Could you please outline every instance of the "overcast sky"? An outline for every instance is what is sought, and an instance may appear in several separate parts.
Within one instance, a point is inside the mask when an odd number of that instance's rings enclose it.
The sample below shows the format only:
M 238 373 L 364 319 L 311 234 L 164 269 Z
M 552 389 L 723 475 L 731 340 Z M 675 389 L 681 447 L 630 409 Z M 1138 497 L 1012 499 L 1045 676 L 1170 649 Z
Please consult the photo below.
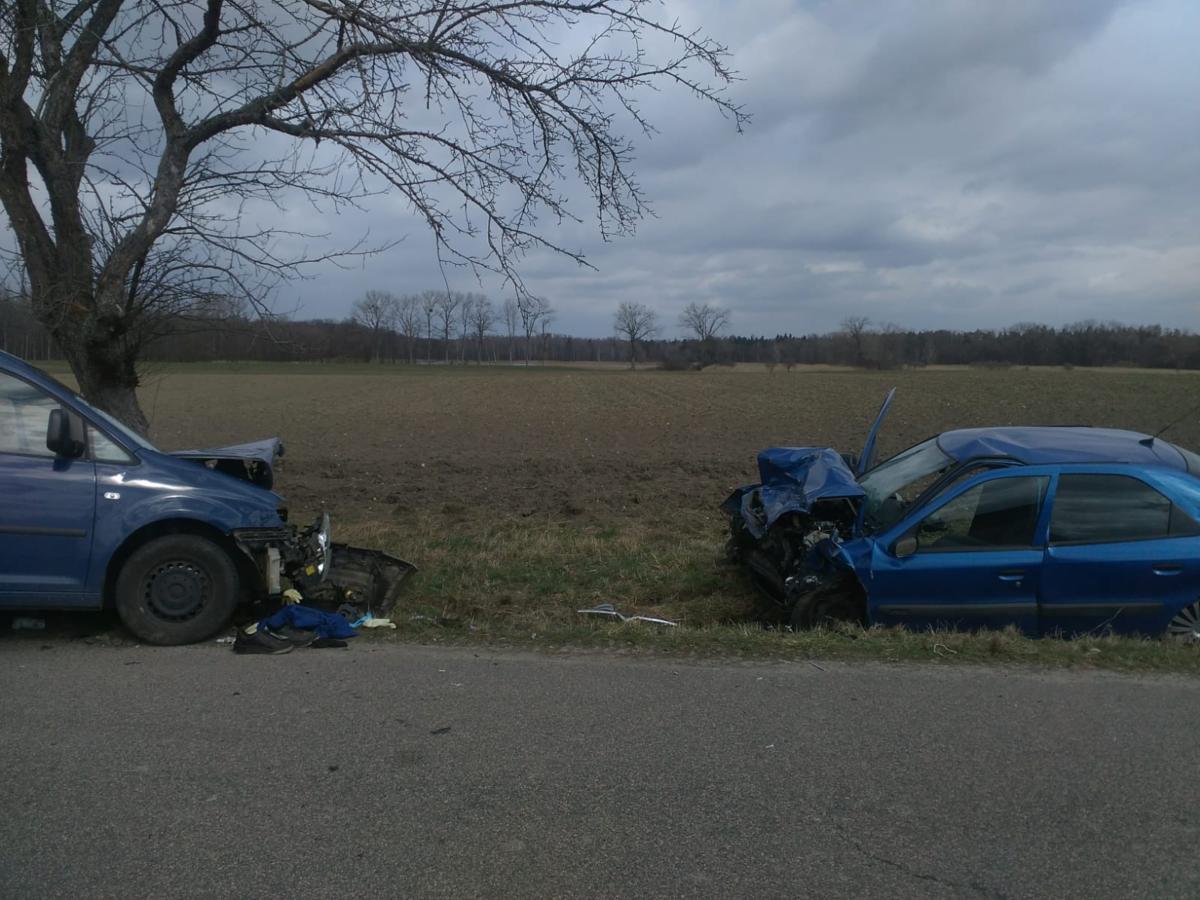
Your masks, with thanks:
M 631 238 L 603 244 L 592 218 L 555 236 L 585 251 L 597 272 L 544 253 L 527 257 L 523 269 L 528 286 L 558 310 L 553 330 L 591 336 L 610 334 L 612 313 L 621 299 L 644 302 L 660 313 L 670 335 L 681 306 L 693 300 L 729 307 L 738 334 L 829 331 L 849 314 L 909 327 L 1002 327 L 1026 320 L 1061 324 L 1089 318 L 1199 328 L 1200 322 L 1200 4 L 1193 0 L 975 0 L 893 2 L 672 0 L 668 10 L 728 44 L 741 77 L 733 92 L 754 120 L 741 136 L 711 107 L 669 90 L 645 104 L 662 133 L 640 144 L 636 172 L 657 213 Z M 281 288 L 277 304 L 304 317 L 341 317 L 366 289 L 414 291 L 441 285 L 429 234 L 398 205 L 383 198 L 364 211 L 309 225 L 342 237 L 405 238 L 396 249 L 348 271 L 317 269 L 310 280 Z M 479 290 L 470 276 L 452 273 L 452 288 Z M 504 298 L 498 284 L 484 282 L 494 299 Z

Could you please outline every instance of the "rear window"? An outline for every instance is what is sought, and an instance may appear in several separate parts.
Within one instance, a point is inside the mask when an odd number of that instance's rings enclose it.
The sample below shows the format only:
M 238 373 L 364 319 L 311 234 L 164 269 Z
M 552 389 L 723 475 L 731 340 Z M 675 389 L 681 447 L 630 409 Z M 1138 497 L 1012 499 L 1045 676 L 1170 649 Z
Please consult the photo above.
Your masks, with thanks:
M 1101 543 L 1145 540 L 1199 534 L 1200 527 L 1182 510 L 1175 506 L 1169 498 L 1139 479 L 1122 475 L 1086 474 L 1060 475 L 1051 518 L 1050 541 L 1055 544 Z

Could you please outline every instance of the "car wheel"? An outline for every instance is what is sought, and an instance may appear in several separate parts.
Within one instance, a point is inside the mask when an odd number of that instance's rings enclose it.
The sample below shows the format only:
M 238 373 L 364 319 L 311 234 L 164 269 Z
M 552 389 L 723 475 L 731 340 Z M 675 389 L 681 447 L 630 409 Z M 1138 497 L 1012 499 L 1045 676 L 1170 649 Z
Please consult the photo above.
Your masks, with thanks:
M 236 567 L 225 550 L 211 541 L 194 535 L 176 534 L 155 539 L 137 549 L 121 568 L 115 586 L 116 608 L 124 624 L 139 638 L 151 644 L 172 645 L 196 642 L 211 636 L 228 623 L 237 602 L 239 585 Z
M 865 611 L 860 590 L 853 584 L 844 579 L 837 583 L 818 588 L 799 598 L 792 610 L 791 622 L 794 629 L 830 628 L 844 622 L 865 624 Z
M 1168 626 L 1167 633 L 1169 637 L 1200 642 L 1200 600 L 1183 608 L 1173 617 Z

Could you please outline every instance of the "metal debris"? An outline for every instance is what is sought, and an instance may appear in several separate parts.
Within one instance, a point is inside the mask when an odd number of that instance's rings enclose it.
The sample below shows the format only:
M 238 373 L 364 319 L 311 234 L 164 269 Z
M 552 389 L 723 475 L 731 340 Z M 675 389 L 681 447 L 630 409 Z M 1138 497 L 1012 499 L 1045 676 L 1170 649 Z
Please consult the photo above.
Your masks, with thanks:
M 614 619 L 623 622 L 636 621 L 671 627 L 678 627 L 678 623 L 667 619 L 638 615 L 627 616 L 621 613 L 610 603 L 604 603 L 588 609 L 580 609 L 576 612 L 583 615 L 591 615 Z

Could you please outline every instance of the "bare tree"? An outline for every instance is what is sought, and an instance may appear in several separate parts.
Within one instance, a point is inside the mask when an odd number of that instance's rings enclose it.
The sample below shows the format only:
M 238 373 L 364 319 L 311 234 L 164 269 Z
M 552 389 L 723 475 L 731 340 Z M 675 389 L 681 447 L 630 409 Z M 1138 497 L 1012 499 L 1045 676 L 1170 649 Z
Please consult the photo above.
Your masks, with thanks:
M 550 343 L 548 329 L 555 316 L 555 311 L 547 304 L 540 319 L 541 335 L 541 363 L 544 367 L 549 353 L 549 345 Z
M 354 303 L 351 317 L 355 322 L 369 331 L 371 343 L 370 348 L 372 361 L 380 361 L 382 356 L 382 341 L 386 332 L 394 328 L 397 314 L 397 299 L 388 292 L 371 290 L 366 292 L 365 296 Z
M 654 335 L 658 329 L 657 314 L 644 304 L 626 301 L 620 304 L 614 316 L 614 331 L 629 344 L 630 368 L 636 368 L 636 358 L 637 344 Z
M 870 324 L 870 319 L 863 316 L 848 316 L 842 320 L 840 327 L 841 333 L 845 335 L 853 347 L 855 365 L 863 367 L 866 363 L 866 337 Z
M 707 303 L 701 304 L 692 301 L 684 309 L 680 315 L 679 322 L 680 327 L 694 334 L 697 340 L 701 342 L 709 341 L 717 337 L 721 331 L 727 327 L 730 321 L 730 315 L 729 310 L 711 305 Z
M 517 300 L 518 310 L 526 340 L 525 345 L 525 364 L 529 367 L 531 359 L 533 339 L 534 335 L 538 333 L 539 323 L 553 315 L 553 311 L 546 299 L 526 294 L 522 294 Z
M 510 364 L 514 361 L 515 345 L 515 339 L 520 318 L 520 313 L 517 301 L 510 297 L 505 300 L 502 309 L 504 321 L 508 337 L 508 359 Z
M 423 310 L 420 297 L 412 295 L 406 295 L 398 301 L 396 319 L 396 326 L 401 335 L 406 339 L 408 351 L 408 360 L 411 365 L 415 362 L 415 345 L 421 331 L 421 325 Z
M 484 296 L 476 296 L 473 301 L 471 309 L 471 326 L 477 342 L 478 352 L 478 361 L 481 366 L 485 355 L 485 338 L 495 323 L 495 311 L 491 300 Z
M 558 245 L 544 220 L 573 219 L 561 181 L 578 177 L 596 200 L 602 235 L 628 234 L 644 213 L 643 199 L 629 169 L 634 147 L 616 131 L 620 120 L 650 131 L 636 101 L 647 88 L 671 82 L 715 104 L 741 127 L 744 115 L 721 91 L 731 77 L 723 46 L 668 19 L 659 21 L 651 0 L 207 0 L 188 4 L 152 0 L 21 0 L 0 6 L 0 200 L 16 238 L 35 314 L 58 342 L 88 399 L 143 431 L 148 426 L 136 396 L 142 317 L 154 314 L 158 301 L 141 290 L 163 247 L 218 272 L 235 286 L 251 288 L 243 271 L 290 275 L 304 259 L 280 258 L 280 233 L 241 224 L 244 203 L 284 203 L 297 196 L 338 205 L 364 201 L 384 182 L 430 227 L 443 263 L 500 272 L 521 293 L 517 262 L 531 248 L 547 248 L 583 262 L 581 253 Z M 283 147 L 276 158 L 263 159 L 263 147 Z
M 466 348 L 469 338 L 472 333 L 473 309 L 477 295 L 469 293 L 461 297 L 459 311 L 459 362 L 465 364 L 466 360 Z
M 438 311 L 442 293 L 432 290 L 426 290 L 421 295 L 421 308 L 425 318 L 426 326 L 426 337 L 427 341 L 425 358 L 427 363 L 431 362 L 434 336 L 433 326 L 435 317 Z
M 439 322 L 441 338 L 443 342 L 443 354 L 445 363 L 450 363 L 451 344 L 454 324 L 456 320 L 456 315 L 462 300 L 462 295 L 452 292 L 444 292 L 439 295 L 435 313 Z

